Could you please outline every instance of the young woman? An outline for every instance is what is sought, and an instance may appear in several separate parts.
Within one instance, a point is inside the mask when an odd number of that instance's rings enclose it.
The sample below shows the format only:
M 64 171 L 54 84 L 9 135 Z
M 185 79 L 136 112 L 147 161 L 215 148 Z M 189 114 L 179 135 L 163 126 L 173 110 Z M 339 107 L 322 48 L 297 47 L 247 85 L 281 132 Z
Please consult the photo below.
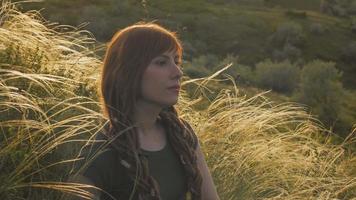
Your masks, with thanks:
M 81 168 L 81 172 L 77 179 L 84 183 L 90 184 L 102 189 L 94 191 L 97 199 L 120 199 L 169 200 L 192 199 L 215 200 L 219 199 L 211 175 L 209 171 L 197 138 L 189 124 L 179 117 L 174 105 L 177 103 L 180 87 L 182 72 L 180 65 L 182 54 L 182 46 L 174 33 L 154 23 L 140 23 L 125 28 L 117 32 L 110 42 L 105 56 L 100 88 L 104 114 L 110 122 L 96 138 L 101 142 L 86 148 L 84 156 L 87 164 Z

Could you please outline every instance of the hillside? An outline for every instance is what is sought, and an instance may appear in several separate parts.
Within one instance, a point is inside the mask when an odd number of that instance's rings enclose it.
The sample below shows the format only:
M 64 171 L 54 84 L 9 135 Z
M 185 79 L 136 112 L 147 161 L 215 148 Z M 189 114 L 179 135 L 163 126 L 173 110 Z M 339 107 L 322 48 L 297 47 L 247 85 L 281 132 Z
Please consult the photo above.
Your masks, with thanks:
M 338 68 L 344 72 L 342 79 L 345 87 L 355 89 L 356 80 L 352 77 L 356 76 L 355 61 L 350 62 L 344 58 L 349 44 L 355 41 L 355 33 L 351 32 L 349 19 L 330 16 L 320 13 L 318 9 L 319 1 L 272 1 L 205 1 L 199 0 L 181 1 L 163 0 L 147 1 L 143 4 L 139 1 L 122 1 L 118 2 L 113 0 L 93 1 L 65 1 L 48 0 L 41 3 L 33 3 L 25 5 L 25 9 L 38 9 L 43 8 L 42 13 L 49 20 L 76 26 L 85 22 L 89 22 L 88 29 L 95 35 L 98 40 L 103 42 L 107 41 L 117 29 L 141 20 L 155 20 L 177 31 L 185 45 L 186 52 L 185 57 L 189 60 L 196 56 L 206 54 L 214 54 L 221 59 L 228 54 L 234 54 L 239 56 L 239 62 L 250 66 L 253 68 L 255 64 L 268 58 L 281 59 L 290 59 L 302 63 L 317 59 L 336 62 Z M 283 23 L 294 23 L 301 27 L 302 40 L 297 44 L 293 44 L 295 52 L 287 52 L 282 44 L 272 44 L 271 37 Z M 289 55 L 280 57 L 280 53 Z M 355 50 L 351 50 L 353 55 Z
M 241 83 L 240 87 L 254 87 L 266 90 L 273 89 L 268 86 L 256 83 L 255 70 L 258 64 L 271 60 L 276 63 L 288 60 L 300 69 L 317 59 L 326 62 L 332 61 L 340 72 L 340 76 L 337 81 L 341 81 L 345 96 L 338 98 L 343 99 L 341 108 L 337 108 L 339 113 L 315 114 L 334 116 L 333 119 L 323 122 L 328 126 L 346 134 L 351 130 L 356 121 L 356 110 L 349 110 L 356 106 L 353 101 L 356 87 L 356 35 L 352 30 L 351 18 L 327 15 L 320 12 L 321 1 L 311 0 L 290 0 L 286 1 L 276 0 L 212 0 L 208 1 L 200 0 L 185 0 L 181 1 L 165 0 L 146 1 L 130 0 L 124 0 L 119 2 L 115 0 L 89 1 L 81 0 L 69 1 L 48 0 L 40 3 L 21 4 L 25 10 L 32 9 L 42 9 L 41 13 L 50 21 L 77 26 L 80 25 L 92 32 L 96 38 L 101 44 L 107 42 L 116 30 L 141 20 L 150 21 L 154 20 L 178 33 L 184 45 L 184 61 L 183 68 L 187 69 L 187 74 L 192 77 L 201 77 L 213 72 L 222 66 L 222 62 L 231 56 L 235 58 L 231 76 L 244 76 L 238 66 L 243 65 L 248 74 L 247 81 Z M 293 91 L 286 93 L 282 91 L 276 91 L 283 95 L 287 95 L 291 99 L 300 88 L 298 81 Z M 104 51 L 100 51 L 97 55 L 102 55 Z M 319 86 L 319 90 L 326 89 Z

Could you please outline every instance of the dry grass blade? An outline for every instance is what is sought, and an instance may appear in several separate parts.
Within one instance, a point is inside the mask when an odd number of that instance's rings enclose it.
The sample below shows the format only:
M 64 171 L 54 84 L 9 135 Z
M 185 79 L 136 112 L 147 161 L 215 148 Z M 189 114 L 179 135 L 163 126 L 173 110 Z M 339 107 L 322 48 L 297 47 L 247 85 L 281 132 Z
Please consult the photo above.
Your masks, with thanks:
M 196 116 L 190 118 L 195 126 L 212 170 L 222 199 L 341 199 L 347 199 L 355 196 L 355 167 L 351 168 L 354 156 L 347 153 L 344 145 L 355 140 L 354 133 L 350 134 L 343 144 L 335 145 L 319 139 L 321 137 L 327 137 L 330 132 L 322 127 L 319 122 L 307 113 L 302 106 L 294 103 L 285 103 L 276 105 L 261 95 L 247 99 L 238 95 L 238 91 L 225 90 L 220 92 L 207 108 L 195 114 L 193 108 L 184 114 Z

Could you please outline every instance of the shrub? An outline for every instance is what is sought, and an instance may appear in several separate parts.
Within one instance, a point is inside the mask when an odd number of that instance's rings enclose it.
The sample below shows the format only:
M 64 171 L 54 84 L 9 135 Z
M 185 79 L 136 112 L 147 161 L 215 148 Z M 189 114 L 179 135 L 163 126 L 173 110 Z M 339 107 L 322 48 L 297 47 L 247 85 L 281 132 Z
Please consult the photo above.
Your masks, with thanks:
M 270 89 L 274 90 L 278 92 L 290 93 L 294 90 L 298 83 L 300 70 L 296 65 L 292 64 L 287 60 L 283 62 L 277 63 L 279 62 L 273 62 L 267 59 L 266 61 L 258 63 L 255 70 L 256 75 L 255 78 L 257 85 L 263 88 Z
M 231 55 L 227 55 L 214 69 L 214 71 L 217 71 L 227 65 L 232 64 L 232 66 L 227 69 L 227 70 L 223 72 L 223 74 L 227 74 L 233 77 L 235 81 L 235 82 L 248 85 L 253 82 L 254 78 L 253 77 L 253 73 L 251 67 L 244 65 L 238 63 L 238 56 Z
M 272 45 L 273 46 L 277 47 L 282 48 L 286 45 L 284 44 L 289 44 L 295 46 L 295 47 L 299 47 L 303 45 L 305 39 L 305 35 L 304 35 L 302 26 L 294 22 L 285 22 L 287 23 L 283 23 L 278 26 L 276 31 L 269 39 Z
M 325 29 L 323 25 L 319 23 L 312 23 L 311 25 L 310 23 L 309 30 L 312 34 L 319 35 L 323 34 L 325 31 Z
M 209 74 L 209 70 L 203 65 L 196 64 L 188 61 L 183 61 L 182 67 L 183 69 L 184 74 L 188 75 L 191 78 L 198 78 L 205 77 Z
M 355 63 L 356 61 L 356 41 L 353 41 L 351 42 L 344 48 L 342 52 L 342 56 L 343 60 L 347 62 L 348 63 Z
M 301 50 L 298 48 L 288 43 L 286 43 L 283 48 L 282 50 L 276 49 L 273 50 L 272 56 L 274 60 L 279 61 L 287 60 L 295 61 L 299 59 L 301 55 Z
M 323 0 L 320 5 L 321 5 L 320 8 L 322 12 L 328 14 L 342 17 L 346 17 L 351 15 L 355 15 L 356 1 L 352 0 Z
M 192 78 L 204 77 L 211 73 L 213 68 L 215 67 L 218 62 L 218 57 L 215 57 L 217 56 L 210 54 L 206 54 L 208 55 L 201 55 L 197 57 L 194 57 L 191 62 L 187 61 L 186 60 L 183 64 L 183 71 Z
M 333 13 L 335 16 L 346 17 L 347 15 L 347 10 L 343 7 L 340 5 L 334 5 L 332 8 Z
M 350 27 L 353 34 L 354 32 L 356 35 L 356 17 L 355 17 L 353 19 L 352 17 L 351 25 Z
M 78 23 L 88 23 L 87 29 L 92 32 L 96 34 L 94 35 L 99 38 L 108 38 L 108 35 L 110 35 L 112 31 L 113 26 L 112 19 L 111 21 L 107 14 L 108 11 L 101 7 L 93 5 L 86 5 L 81 9 L 81 13 L 78 20 Z
M 350 3 L 350 4 L 347 9 L 347 12 L 351 15 L 356 16 L 356 1 L 354 0 Z
M 301 77 L 299 89 L 295 97 L 297 101 L 308 105 L 313 113 L 319 116 L 322 121 L 331 126 L 338 118 L 339 113 L 344 93 L 342 85 L 340 81 L 341 73 L 335 67 L 335 63 L 316 60 L 305 65 L 301 72 Z

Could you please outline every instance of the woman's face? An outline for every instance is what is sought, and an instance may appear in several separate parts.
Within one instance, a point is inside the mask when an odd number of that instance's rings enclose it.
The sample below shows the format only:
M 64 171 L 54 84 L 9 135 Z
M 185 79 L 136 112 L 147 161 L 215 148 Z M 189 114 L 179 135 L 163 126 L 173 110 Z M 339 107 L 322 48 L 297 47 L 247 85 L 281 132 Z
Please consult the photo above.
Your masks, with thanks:
M 173 105 L 177 103 L 180 86 L 180 79 L 182 76 L 182 71 L 180 67 L 180 59 L 179 55 L 175 52 L 166 52 L 162 54 L 152 59 L 152 60 L 146 69 L 143 74 L 141 85 L 141 93 L 140 97 L 137 101 L 143 101 L 146 103 L 154 104 L 162 107 L 169 106 Z

